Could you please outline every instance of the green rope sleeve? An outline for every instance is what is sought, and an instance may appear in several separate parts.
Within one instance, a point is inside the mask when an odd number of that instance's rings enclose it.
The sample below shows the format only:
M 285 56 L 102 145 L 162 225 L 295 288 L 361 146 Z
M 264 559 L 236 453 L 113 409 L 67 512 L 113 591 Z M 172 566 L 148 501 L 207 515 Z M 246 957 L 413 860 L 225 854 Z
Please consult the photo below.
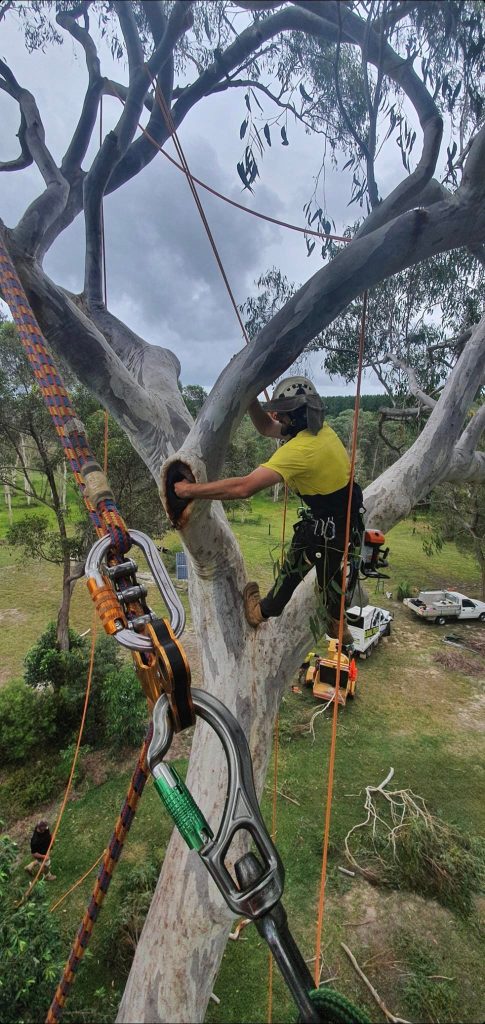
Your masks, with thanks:
M 326 986 L 317 990 L 312 990 L 309 994 L 318 1011 L 322 1024 L 371 1024 L 370 1019 L 364 1012 L 353 1004 L 345 997 L 330 987 Z M 300 1017 L 298 1024 L 302 1021 Z

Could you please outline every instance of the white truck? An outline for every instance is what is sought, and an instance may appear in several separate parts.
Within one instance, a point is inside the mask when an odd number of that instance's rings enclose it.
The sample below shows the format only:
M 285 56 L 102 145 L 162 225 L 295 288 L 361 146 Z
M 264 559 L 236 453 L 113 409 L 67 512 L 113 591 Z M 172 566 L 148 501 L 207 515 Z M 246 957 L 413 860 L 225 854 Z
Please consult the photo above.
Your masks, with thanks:
M 475 599 L 471 599 L 455 591 L 449 590 L 441 591 L 421 591 L 416 598 L 405 598 L 403 603 L 418 616 L 440 625 L 453 621 L 475 619 L 485 623 L 485 603 Z
M 350 631 L 354 639 L 354 651 L 364 658 L 369 656 L 381 637 L 390 635 L 392 616 L 387 610 L 371 605 L 367 605 L 363 607 L 355 606 L 347 610 L 347 620 Z

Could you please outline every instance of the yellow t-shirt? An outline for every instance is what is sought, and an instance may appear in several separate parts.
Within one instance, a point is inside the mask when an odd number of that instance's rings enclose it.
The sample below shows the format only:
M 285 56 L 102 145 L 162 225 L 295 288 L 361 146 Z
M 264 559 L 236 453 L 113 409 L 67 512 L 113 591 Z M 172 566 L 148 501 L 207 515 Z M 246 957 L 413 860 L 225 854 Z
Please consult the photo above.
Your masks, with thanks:
M 279 448 L 263 466 L 277 472 L 290 487 L 300 495 L 326 495 L 345 487 L 350 477 L 350 461 L 344 446 L 335 432 L 328 424 L 324 423 L 318 434 L 314 435 L 306 429 L 300 432 Z

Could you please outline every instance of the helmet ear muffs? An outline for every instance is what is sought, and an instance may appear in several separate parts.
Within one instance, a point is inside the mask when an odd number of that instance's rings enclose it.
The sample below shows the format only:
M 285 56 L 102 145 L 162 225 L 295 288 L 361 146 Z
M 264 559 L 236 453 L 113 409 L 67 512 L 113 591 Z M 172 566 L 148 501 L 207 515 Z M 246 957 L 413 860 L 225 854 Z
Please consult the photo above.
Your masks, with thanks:
M 313 407 L 308 405 L 306 408 L 307 414 L 307 429 L 313 434 L 318 434 L 323 425 L 324 419 L 324 413 L 323 406 L 319 409 Z

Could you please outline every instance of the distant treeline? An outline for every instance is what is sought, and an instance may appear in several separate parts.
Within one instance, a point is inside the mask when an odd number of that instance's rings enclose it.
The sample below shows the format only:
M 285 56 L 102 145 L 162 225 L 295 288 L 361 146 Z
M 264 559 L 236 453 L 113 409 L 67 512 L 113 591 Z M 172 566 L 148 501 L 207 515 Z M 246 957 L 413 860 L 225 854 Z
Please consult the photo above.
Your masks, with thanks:
M 330 417 L 335 417 L 341 412 L 347 409 L 353 409 L 355 404 L 355 396 L 351 395 L 344 395 L 340 396 L 323 396 L 323 400 L 326 414 Z M 370 395 L 361 395 L 360 400 L 360 408 L 362 411 L 375 412 L 381 407 L 389 404 L 388 396 L 384 394 L 375 394 Z

